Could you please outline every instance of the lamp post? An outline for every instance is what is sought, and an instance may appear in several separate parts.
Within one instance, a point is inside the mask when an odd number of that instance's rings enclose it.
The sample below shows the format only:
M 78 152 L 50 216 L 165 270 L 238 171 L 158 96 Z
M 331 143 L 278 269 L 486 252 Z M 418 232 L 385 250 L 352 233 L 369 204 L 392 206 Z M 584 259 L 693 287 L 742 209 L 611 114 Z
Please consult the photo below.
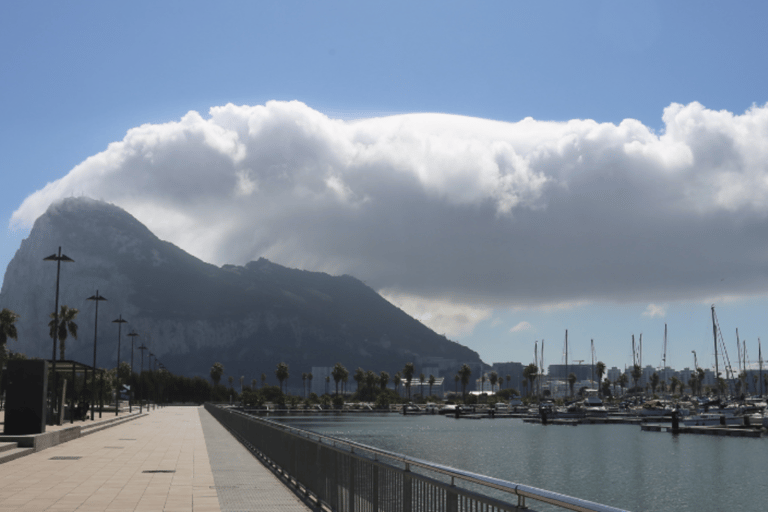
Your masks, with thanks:
M 57 380 L 58 382 L 56 371 L 56 348 L 58 335 L 59 295 L 60 265 L 61 261 L 70 262 L 74 262 L 74 260 L 61 253 L 61 246 L 58 247 L 58 254 L 53 254 L 43 259 L 43 261 L 57 261 L 55 308 L 54 315 L 55 325 L 53 337 L 52 364 L 52 370 L 54 378 L 53 397 L 52 403 L 54 408 L 55 408 L 57 401 Z
M 97 343 L 98 321 L 98 305 L 99 301 L 106 301 L 107 299 L 100 295 L 97 289 L 96 294 L 86 299 L 87 300 L 95 301 L 96 305 L 95 316 L 94 339 L 93 354 L 92 383 L 91 396 L 91 421 L 94 421 L 95 407 L 95 377 L 96 365 Z
M 134 346 L 134 340 L 136 336 L 140 335 L 133 330 L 126 336 L 131 336 L 131 366 L 130 364 L 131 372 L 131 378 L 133 374 L 133 368 Z M 133 412 L 132 411 L 132 404 L 133 390 L 132 388 L 129 397 L 129 413 Z
M 119 403 L 119 388 L 120 380 L 119 376 L 120 358 L 121 336 L 121 326 L 123 323 L 127 323 L 127 320 L 122 319 L 122 315 L 120 315 L 118 319 L 111 321 L 118 324 L 118 345 L 117 360 L 116 383 L 116 395 L 115 399 L 116 409 L 116 416 L 118 415 Z

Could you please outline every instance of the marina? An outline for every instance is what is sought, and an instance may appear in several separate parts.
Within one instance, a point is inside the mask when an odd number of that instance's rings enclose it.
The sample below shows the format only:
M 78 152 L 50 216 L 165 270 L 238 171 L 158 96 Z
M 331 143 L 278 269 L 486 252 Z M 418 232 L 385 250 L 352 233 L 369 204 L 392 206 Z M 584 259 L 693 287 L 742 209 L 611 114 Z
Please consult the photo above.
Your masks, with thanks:
M 639 418 L 596 419 L 589 422 L 568 420 L 542 425 L 529 418 L 497 416 L 494 420 L 486 416 L 474 421 L 457 421 L 449 416 L 431 415 L 405 416 L 385 413 L 351 414 L 338 413 L 330 415 L 270 414 L 270 418 L 301 428 L 501 479 L 520 483 L 628 510 L 764 510 L 768 497 L 768 491 L 764 486 L 764 460 L 768 452 L 759 430 L 700 427 L 681 428 L 681 433 L 711 435 L 658 435 L 670 431 L 671 423 L 641 423 Z M 581 428 L 561 428 L 565 426 L 577 426 Z

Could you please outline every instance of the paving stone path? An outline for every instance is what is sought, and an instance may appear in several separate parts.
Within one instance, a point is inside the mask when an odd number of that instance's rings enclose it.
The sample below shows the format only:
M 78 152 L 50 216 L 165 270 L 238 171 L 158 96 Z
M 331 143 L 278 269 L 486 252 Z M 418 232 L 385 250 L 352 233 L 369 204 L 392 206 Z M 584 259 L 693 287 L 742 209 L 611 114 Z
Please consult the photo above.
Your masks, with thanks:
M 0 465 L 0 512 L 13 511 L 169 511 L 229 512 L 240 511 L 307 511 L 307 507 L 201 407 L 168 407 L 152 411 L 147 416 L 10 461 Z

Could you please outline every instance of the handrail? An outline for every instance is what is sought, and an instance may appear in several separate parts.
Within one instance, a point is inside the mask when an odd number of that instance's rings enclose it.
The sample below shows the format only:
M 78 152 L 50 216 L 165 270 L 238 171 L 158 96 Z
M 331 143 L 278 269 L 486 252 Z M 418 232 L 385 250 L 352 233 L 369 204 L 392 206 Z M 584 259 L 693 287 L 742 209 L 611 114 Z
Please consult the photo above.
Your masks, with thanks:
M 347 445 L 353 453 L 360 455 L 356 450 L 367 452 L 375 456 L 382 456 L 386 458 L 462 480 L 519 496 L 536 500 L 577 512 L 628 512 L 625 510 L 526 485 L 509 482 L 504 480 L 475 473 L 385 450 L 354 441 L 345 440 L 284 424 L 268 419 L 255 416 L 236 409 L 230 409 L 230 411 L 252 419 L 267 423 L 276 428 L 310 439 L 314 438 L 321 443 L 324 439 L 337 448 L 341 445 Z

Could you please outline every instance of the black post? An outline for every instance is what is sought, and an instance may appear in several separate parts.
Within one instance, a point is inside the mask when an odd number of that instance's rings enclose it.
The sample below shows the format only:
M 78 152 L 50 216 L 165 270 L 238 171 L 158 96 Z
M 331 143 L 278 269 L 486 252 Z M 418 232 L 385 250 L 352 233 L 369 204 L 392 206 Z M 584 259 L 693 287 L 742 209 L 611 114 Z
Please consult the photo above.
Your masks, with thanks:
M 43 259 L 43 261 L 57 261 L 56 289 L 54 318 L 55 324 L 53 338 L 52 361 L 52 372 L 54 379 L 52 396 L 53 396 L 52 404 L 54 409 L 56 408 L 57 400 L 57 387 L 56 358 L 56 347 L 58 339 L 58 321 L 60 268 L 61 261 L 70 262 L 74 262 L 74 260 L 61 253 L 61 245 L 58 249 L 58 254 L 53 254 Z
M 134 345 L 134 341 L 135 337 L 140 335 L 133 330 L 127 335 L 131 337 L 131 367 L 130 376 L 132 380 L 133 374 L 133 367 Z M 133 413 L 132 412 L 133 386 L 129 395 L 129 413 Z
M 122 323 L 127 323 L 127 320 L 122 319 L 122 315 L 120 315 L 118 319 L 111 321 L 114 323 L 118 323 L 119 330 L 118 331 L 118 345 L 117 360 L 116 383 L 116 391 L 115 404 L 116 408 L 115 415 L 118 416 L 119 402 L 119 390 L 120 380 L 119 376 L 120 358 L 121 336 L 121 327 Z
M 96 289 L 96 294 L 86 299 L 89 300 L 95 301 L 96 305 L 95 316 L 94 339 L 93 356 L 92 380 L 91 401 L 91 421 L 94 421 L 95 407 L 95 396 L 96 390 L 95 379 L 97 344 L 98 320 L 98 307 L 99 301 L 106 301 L 107 299 L 99 295 L 99 291 Z

